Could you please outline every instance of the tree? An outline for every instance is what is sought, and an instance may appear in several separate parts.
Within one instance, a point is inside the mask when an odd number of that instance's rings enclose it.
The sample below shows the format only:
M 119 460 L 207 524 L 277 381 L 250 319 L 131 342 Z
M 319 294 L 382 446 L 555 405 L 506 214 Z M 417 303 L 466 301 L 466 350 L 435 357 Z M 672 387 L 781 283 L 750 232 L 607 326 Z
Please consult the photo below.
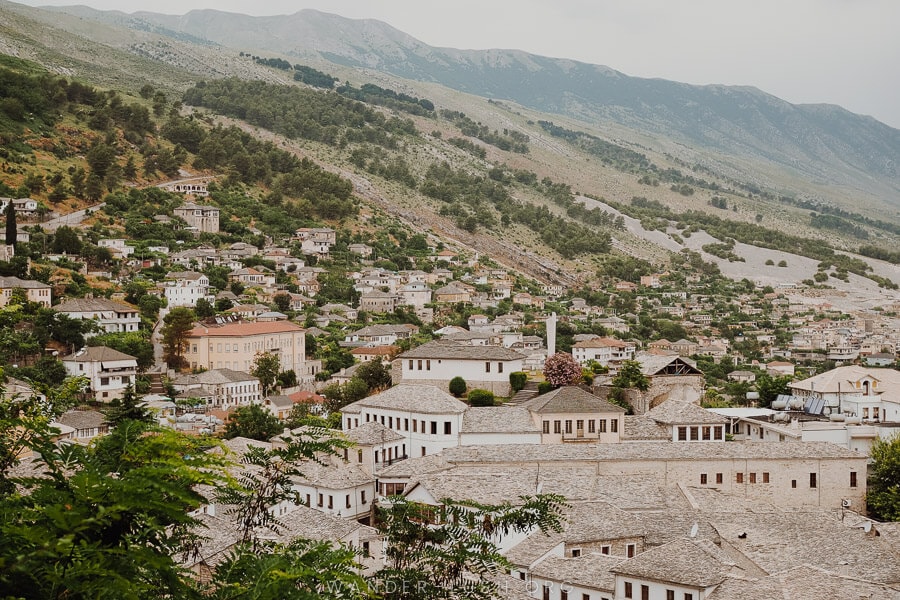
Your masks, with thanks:
M 866 499 L 869 515 L 873 518 L 884 521 L 900 521 L 900 435 L 895 435 L 888 439 L 877 438 L 874 442 L 870 453 L 872 463 L 869 469 L 868 487 Z
M 573 385 L 581 382 L 582 372 L 582 368 L 572 355 L 568 353 L 560 352 L 553 355 L 546 360 L 543 372 L 546 380 L 556 387 Z
M 510 373 L 509 378 L 510 383 L 513 394 L 517 392 L 524 388 L 527 383 L 528 378 L 527 373 L 521 371 L 518 371 Z
M 343 384 L 333 383 L 325 387 L 321 390 L 321 394 L 325 399 L 325 407 L 331 413 L 335 413 L 345 406 L 366 397 L 369 390 L 364 381 L 354 376 L 350 380 Z
M 228 420 L 224 433 L 225 438 L 243 437 L 262 441 L 266 441 L 282 431 L 283 427 L 277 417 L 259 405 L 240 406 L 232 412 Z
M 385 554 L 387 566 L 374 575 L 375 588 L 383 591 L 385 600 L 475 599 L 484 600 L 500 597 L 495 577 L 507 564 L 497 545 L 507 535 L 538 529 L 546 533 L 562 531 L 562 509 L 567 505 L 560 495 L 546 494 L 520 497 L 516 507 L 509 503 L 491 505 L 442 499 L 437 507 L 413 502 L 401 497 L 392 497 L 388 503 L 377 505 L 376 522 L 386 545 Z
M 125 389 L 121 398 L 113 400 L 104 414 L 112 427 L 117 427 L 127 421 L 135 421 L 147 423 L 152 423 L 154 419 L 150 411 L 145 408 L 136 394 L 133 385 L 129 383 Z
M 759 407 L 767 407 L 780 395 L 789 393 L 789 385 L 792 380 L 792 376 L 781 376 L 773 377 L 767 373 L 758 376 L 755 382 L 756 388 L 759 394 Z
M 378 358 L 361 364 L 356 370 L 354 376 L 359 378 L 366 383 L 369 394 L 374 393 L 389 388 L 392 384 L 392 378 L 390 369 Z
M 161 331 L 164 356 L 164 360 L 173 368 L 180 368 L 184 362 L 183 354 L 186 348 L 188 334 L 194 326 L 195 314 L 189 307 L 176 307 L 164 317 L 164 325 Z
M 457 398 L 462 396 L 466 393 L 467 389 L 467 385 L 464 379 L 460 376 L 456 376 L 451 379 L 448 385 L 448 391 Z
M 216 312 L 215 308 L 210 301 L 205 298 L 200 298 L 196 300 L 195 311 L 198 318 L 203 319 L 215 316 Z
M 12 199 L 9 199 L 4 211 L 5 221 L 5 240 L 6 244 L 15 246 L 17 242 L 17 235 L 18 235 L 16 219 L 16 213 L 15 206 Z
M 632 360 L 625 360 L 622 364 L 617 374 L 613 379 L 611 383 L 614 388 L 627 389 L 631 388 L 643 391 L 649 389 L 650 383 L 649 378 L 643 374 L 642 368 L 640 362 Z
M 274 387 L 280 371 L 280 360 L 277 355 L 269 352 L 257 352 L 254 357 L 253 364 L 250 371 L 251 374 L 259 379 L 263 389 L 263 396 L 267 397 L 269 393 Z
M 495 402 L 495 397 L 492 391 L 481 389 L 472 389 L 467 395 L 467 399 L 470 405 L 474 407 L 479 407 L 494 406 Z
M 137 361 L 138 370 L 142 372 L 152 367 L 155 363 L 155 355 L 153 345 L 146 330 L 140 331 L 106 333 L 94 336 L 87 340 L 88 346 L 105 346 L 135 357 Z
M 291 298 L 289 294 L 283 292 L 273 295 L 273 302 L 278 310 L 283 313 L 289 312 L 291 305 Z
M 57 253 L 64 253 L 72 255 L 76 255 L 80 254 L 82 247 L 82 242 L 77 232 L 73 229 L 67 226 L 61 226 L 56 231 L 53 237 L 53 241 L 51 247 L 52 252 Z

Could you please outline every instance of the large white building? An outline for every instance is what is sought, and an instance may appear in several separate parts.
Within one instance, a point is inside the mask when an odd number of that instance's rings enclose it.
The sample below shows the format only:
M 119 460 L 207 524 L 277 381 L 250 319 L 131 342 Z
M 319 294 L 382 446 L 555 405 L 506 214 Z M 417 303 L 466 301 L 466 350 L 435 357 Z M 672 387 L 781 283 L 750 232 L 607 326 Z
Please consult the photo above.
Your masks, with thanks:
M 196 307 L 197 301 L 202 298 L 214 303 L 214 298 L 212 294 L 208 277 L 202 273 L 191 271 L 183 271 L 181 272 L 168 272 L 165 281 L 158 284 L 166 299 L 168 308 L 183 307 Z
M 259 379 L 245 372 L 222 368 L 200 372 L 180 375 L 172 383 L 180 398 L 189 398 L 194 397 L 204 399 L 208 408 L 225 409 L 246 405 L 260 403 L 262 396 L 262 392 Z
M 446 389 L 453 378 L 458 376 L 463 378 L 470 389 L 487 389 L 500 396 L 510 396 L 509 373 L 522 371 L 525 355 L 512 349 L 495 346 L 478 346 L 466 345 L 444 340 L 436 340 L 417 347 L 398 356 L 400 376 L 399 381 L 432 385 Z
M 181 206 L 174 209 L 173 214 L 187 222 L 188 228 L 198 232 L 203 232 L 218 233 L 219 229 L 220 210 L 216 207 L 199 205 L 189 202 Z

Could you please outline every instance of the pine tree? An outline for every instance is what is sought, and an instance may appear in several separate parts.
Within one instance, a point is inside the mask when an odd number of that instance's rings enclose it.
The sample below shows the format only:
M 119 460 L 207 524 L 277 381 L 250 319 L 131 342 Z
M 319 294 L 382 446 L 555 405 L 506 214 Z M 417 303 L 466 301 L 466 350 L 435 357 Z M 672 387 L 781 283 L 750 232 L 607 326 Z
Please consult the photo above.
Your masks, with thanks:
M 15 246 L 17 241 L 17 234 L 16 211 L 12 199 L 10 199 L 7 204 L 5 210 L 5 236 L 6 244 L 9 245 Z

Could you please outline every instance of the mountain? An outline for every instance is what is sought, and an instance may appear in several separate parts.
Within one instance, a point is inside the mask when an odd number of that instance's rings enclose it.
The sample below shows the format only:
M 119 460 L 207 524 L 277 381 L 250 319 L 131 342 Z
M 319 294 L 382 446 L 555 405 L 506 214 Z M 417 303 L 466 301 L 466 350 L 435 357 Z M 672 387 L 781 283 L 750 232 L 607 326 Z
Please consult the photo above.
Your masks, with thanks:
M 146 12 L 131 15 L 76 7 L 59 9 L 86 18 L 143 31 L 152 31 L 180 39 L 201 40 L 236 49 L 298 57 L 317 57 L 345 66 L 378 70 L 408 79 L 438 83 L 453 89 L 495 99 L 506 99 L 539 111 L 569 116 L 599 127 L 612 123 L 685 146 L 683 159 L 732 169 L 745 179 L 767 182 L 766 171 L 773 166 L 783 174 L 803 178 L 846 198 L 848 206 L 858 206 L 859 195 L 868 196 L 893 212 L 900 207 L 900 130 L 833 105 L 795 105 L 752 87 L 712 85 L 699 86 L 658 79 L 631 77 L 608 67 L 563 59 L 543 57 L 516 50 L 461 50 L 432 47 L 384 23 L 374 20 L 355 20 L 308 9 L 288 16 L 254 17 L 212 10 L 197 10 L 178 17 Z

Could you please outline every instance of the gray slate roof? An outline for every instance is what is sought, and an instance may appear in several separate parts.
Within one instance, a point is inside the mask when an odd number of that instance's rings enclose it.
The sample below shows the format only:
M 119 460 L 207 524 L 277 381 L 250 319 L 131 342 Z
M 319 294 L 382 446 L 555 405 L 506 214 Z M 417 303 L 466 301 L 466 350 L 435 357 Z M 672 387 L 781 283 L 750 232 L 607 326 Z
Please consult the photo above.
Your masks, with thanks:
M 119 312 L 138 312 L 137 308 L 128 304 L 103 298 L 76 298 L 65 301 L 54 307 L 55 311 L 64 313 L 73 312 L 110 311 Z
M 74 354 L 61 358 L 66 362 L 93 362 L 97 361 L 102 362 L 135 361 L 136 363 L 136 358 L 111 348 L 104 346 L 93 346 L 84 348 Z
M 380 393 L 360 400 L 341 409 L 342 412 L 359 412 L 358 408 L 376 408 L 424 414 L 458 414 L 466 411 L 467 405 L 449 394 L 434 386 L 401 383 Z
M 106 418 L 102 413 L 92 410 L 70 410 L 65 413 L 56 419 L 58 423 L 72 427 L 78 430 L 97 428 L 102 427 L 106 422 Z
M 469 407 L 464 414 L 461 433 L 540 433 L 540 428 L 534 422 L 528 410 L 520 407 L 499 406 L 497 407 Z
M 728 578 L 708 596 L 708 600 L 822 600 L 828 598 L 900 600 L 900 590 L 894 589 L 882 584 L 874 583 L 829 572 L 814 566 L 805 565 L 781 572 L 771 576 L 753 580 L 733 578 Z
M 567 558 L 552 556 L 540 562 L 531 569 L 531 574 L 536 577 L 540 577 L 592 589 L 602 590 L 613 593 L 615 585 L 615 575 L 610 571 L 623 562 L 623 558 L 594 553 L 588 553 L 576 558 Z
M 230 369 L 220 368 L 193 374 L 195 373 L 185 374 L 180 376 L 173 381 L 173 385 L 187 385 L 194 386 L 211 385 L 252 381 L 257 381 L 259 379 L 245 372 L 235 371 Z
M 343 433 L 344 437 L 358 445 L 367 446 L 403 440 L 404 436 L 376 421 L 370 421 Z
M 576 386 L 564 386 L 550 392 L 535 397 L 519 405 L 532 412 L 544 413 L 626 413 L 625 409 L 598 397 Z
M 721 583 L 733 568 L 734 564 L 723 551 L 707 540 L 691 539 L 681 539 L 646 551 L 612 568 L 613 573 L 634 577 L 674 583 L 686 586 L 705 588 Z
M 670 400 L 664 402 L 646 413 L 646 417 L 667 425 L 694 424 L 727 424 L 730 420 L 726 417 L 705 409 L 693 403 Z
M 410 350 L 400 355 L 400 359 L 445 359 L 485 361 L 490 360 L 503 361 L 520 360 L 527 357 L 523 354 L 511 349 L 498 346 L 476 346 L 461 344 L 446 340 L 434 340 Z

